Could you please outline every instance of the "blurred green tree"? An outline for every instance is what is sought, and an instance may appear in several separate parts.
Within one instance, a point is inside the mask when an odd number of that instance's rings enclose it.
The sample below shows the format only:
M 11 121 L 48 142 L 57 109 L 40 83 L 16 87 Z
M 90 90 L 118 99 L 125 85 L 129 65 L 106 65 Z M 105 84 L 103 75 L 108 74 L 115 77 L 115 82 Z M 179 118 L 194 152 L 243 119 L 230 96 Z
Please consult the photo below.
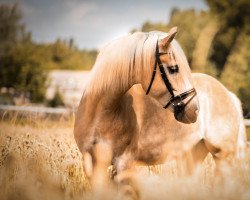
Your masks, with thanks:
M 30 41 L 31 37 L 31 34 L 25 30 L 25 25 L 21 23 L 21 12 L 17 3 L 16 3 L 12 5 L 10 4 L 0 4 L 0 58 L 2 57 L 11 50 L 14 45 L 21 41 Z
M 94 50 L 89 51 L 85 50 L 80 51 L 76 46 L 72 37 L 68 40 L 57 39 L 53 44 L 36 44 L 32 41 L 30 33 L 26 31 L 25 26 L 21 21 L 22 17 L 18 3 L 15 4 L 0 4 L 0 87 L 14 88 L 16 93 L 20 95 L 23 94 L 29 94 L 30 100 L 33 102 L 43 102 L 45 97 L 47 78 L 47 74 L 49 70 L 57 69 L 80 70 L 87 70 L 91 69 L 95 61 L 98 52 Z
M 250 14 L 250 0 L 240 0 L 236 1 L 230 0 L 220 1 L 206 0 L 212 14 L 217 18 L 218 24 L 220 28 L 215 37 L 212 44 L 212 49 L 210 59 L 210 61 L 214 63 L 218 69 L 219 75 L 220 76 L 226 63 L 231 51 L 236 43 L 238 36 L 244 28 L 245 26 L 249 26 Z
M 1 4 L 0 7 L 0 72 L 0 87 L 14 88 L 17 94 L 29 94 L 31 101 L 35 102 L 39 102 L 43 101 L 46 89 L 45 85 L 46 79 L 46 72 L 43 67 L 44 59 L 45 58 L 38 47 L 38 45 L 33 44 L 31 40 L 31 34 L 26 31 L 24 24 L 21 23 L 21 13 L 18 4 Z
M 192 61 L 191 65 L 193 72 L 200 72 L 208 74 L 216 77 L 218 73 L 215 65 L 208 60 L 209 56 L 213 39 L 218 30 L 218 25 L 216 21 L 215 21 L 212 16 L 211 19 L 201 31 L 197 39 L 193 53 L 192 57 Z
M 49 69 L 56 69 L 77 70 L 90 70 L 94 64 L 97 55 L 97 51 L 95 50 L 80 50 L 74 45 L 74 41 L 72 38 L 68 41 L 62 41 L 61 39 L 57 39 L 56 42 L 51 45 L 51 51 L 53 64 L 52 66 L 51 64 Z
M 250 17 L 250 0 L 242 0 L 234 1 L 230 0 L 224 1 L 218 1 L 206 0 L 209 6 L 211 13 L 218 19 L 219 29 L 213 41 L 212 46 L 210 60 L 217 68 L 218 72 L 218 76 L 225 85 L 227 87 L 239 96 L 243 104 L 244 112 L 250 112 L 250 67 L 250 57 L 249 59 L 250 51 L 250 29 L 249 25 Z
M 38 49 L 36 45 L 32 43 L 24 43 L 17 45 L 13 48 L 11 52 L 6 58 L 7 61 L 1 70 L 2 80 L 3 87 L 11 88 L 15 89 L 17 94 L 23 94 L 21 93 L 27 94 L 28 92 L 30 98 L 32 102 L 41 102 L 45 99 L 46 85 L 45 86 L 46 81 L 47 73 L 43 66 L 44 60 L 44 56 L 36 49 Z
M 59 93 L 59 89 L 57 88 L 54 96 L 49 102 L 48 100 L 48 105 L 51 107 L 55 107 L 64 106 L 63 98 L 60 92 Z
M 69 54 L 70 48 L 67 47 L 65 43 L 66 42 L 63 42 L 60 38 L 58 39 L 57 39 L 55 43 L 52 46 L 52 53 L 53 57 L 52 58 L 54 62 L 58 63 L 62 63 L 63 59 L 67 58 L 67 57 Z
M 250 110 L 250 56 L 249 58 L 250 52 L 250 30 L 243 30 L 241 34 L 238 37 L 234 46 L 234 47 L 231 52 L 225 65 L 224 70 L 221 77 L 221 81 L 232 91 L 238 95 L 242 101 L 245 112 L 249 112 Z

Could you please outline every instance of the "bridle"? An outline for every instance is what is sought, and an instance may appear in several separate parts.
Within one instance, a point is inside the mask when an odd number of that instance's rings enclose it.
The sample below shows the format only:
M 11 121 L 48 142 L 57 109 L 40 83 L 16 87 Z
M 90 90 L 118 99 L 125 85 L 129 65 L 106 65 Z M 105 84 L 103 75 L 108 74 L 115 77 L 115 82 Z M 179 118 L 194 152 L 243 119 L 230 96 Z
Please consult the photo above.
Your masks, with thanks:
M 169 54 L 166 52 L 159 52 L 158 41 L 156 43 L 155 60 L 154 67 L 150 83 L 146 92 L 146 95 L 150 94 L 149 93 L 154 80 L 157 69 L 157 66 L 159 66 L 160 73 L 163 81 L 167 89 L 171 95 L 171 97 L 170 99 L 163 108 L 167 108 L 172 104 L 174 108 L 179 109 L 183 109 L 196 95 L 197 94 L 195 89 L 193 88 L 187 91 L 175 96 L 174 94 L 174 90 L 169 80 L 165 71 L 162 63 L 160 59 L 161 54 L 162 55 Z M 191 95 L 193 96 L 185 103 L 182 101 L 184 100 L 188 97 L 190 96 Z

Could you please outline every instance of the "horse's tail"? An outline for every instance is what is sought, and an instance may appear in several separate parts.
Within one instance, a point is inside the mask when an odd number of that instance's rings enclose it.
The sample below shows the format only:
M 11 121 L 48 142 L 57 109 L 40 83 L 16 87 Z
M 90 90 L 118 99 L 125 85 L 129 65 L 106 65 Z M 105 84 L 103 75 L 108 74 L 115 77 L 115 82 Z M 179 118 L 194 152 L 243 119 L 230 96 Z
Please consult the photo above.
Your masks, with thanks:
M 230 92 L 230 96 L 231 96 L 234 103 L 239 114 L 239 123 L 240 121 L 239 128 L 237 142 L 237 152 L 236 156 L 239 158 L 244 158 L 245 156 L 245 151 L 247 146 L 247 142 L 246 129 L 245 127 L 243 115 L 241 103 L 239 99 L 234 93 Z

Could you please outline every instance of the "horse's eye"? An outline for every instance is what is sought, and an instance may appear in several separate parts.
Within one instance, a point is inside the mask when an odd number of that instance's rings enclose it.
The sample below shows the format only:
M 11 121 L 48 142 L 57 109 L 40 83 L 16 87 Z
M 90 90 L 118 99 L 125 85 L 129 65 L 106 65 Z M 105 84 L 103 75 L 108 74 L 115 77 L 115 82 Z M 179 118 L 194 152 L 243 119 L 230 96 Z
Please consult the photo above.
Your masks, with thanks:
M 179 72 L 179 68 L 178 65 L 173 65 L 175 66 L 168 66 L 168 70 L 170 74 L 178 73 Z

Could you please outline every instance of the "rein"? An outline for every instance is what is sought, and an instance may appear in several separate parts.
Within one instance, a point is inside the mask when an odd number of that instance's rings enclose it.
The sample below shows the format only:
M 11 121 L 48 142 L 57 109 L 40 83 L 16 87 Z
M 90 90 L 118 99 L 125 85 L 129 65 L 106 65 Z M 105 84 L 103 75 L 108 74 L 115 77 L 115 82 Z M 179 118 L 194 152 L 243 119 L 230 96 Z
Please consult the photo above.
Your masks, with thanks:
M 149 84 L 148 88 L 146 92 L 146 95 L 150 94 L 149 93 L 154 80 L 157 69 L 157 66 L 159 66 L 160 73 L 163 81 L 167 89 L 171 95 L 171 97 L 170 99 L 163 108 L 168 108 L 171 104 L 175 107 L 185 107 L 196 95 L 197 94 L 195 89 L 193 88 L 187 91 L 175 96 L 174 94 L 174 90 L 169 80 L 165 71 L 162 63 L 160 59 L 161 54 L 162 55 L 169 54 L 165 52 L 159 52 L 158 41 L 156 43 L 155 59 L 154 68 L 152 74 L 151 80 Z M 190 96 L 192 93 L 192 96 L 190 100 L 185 104 L 184 105 L 183 100 Z

